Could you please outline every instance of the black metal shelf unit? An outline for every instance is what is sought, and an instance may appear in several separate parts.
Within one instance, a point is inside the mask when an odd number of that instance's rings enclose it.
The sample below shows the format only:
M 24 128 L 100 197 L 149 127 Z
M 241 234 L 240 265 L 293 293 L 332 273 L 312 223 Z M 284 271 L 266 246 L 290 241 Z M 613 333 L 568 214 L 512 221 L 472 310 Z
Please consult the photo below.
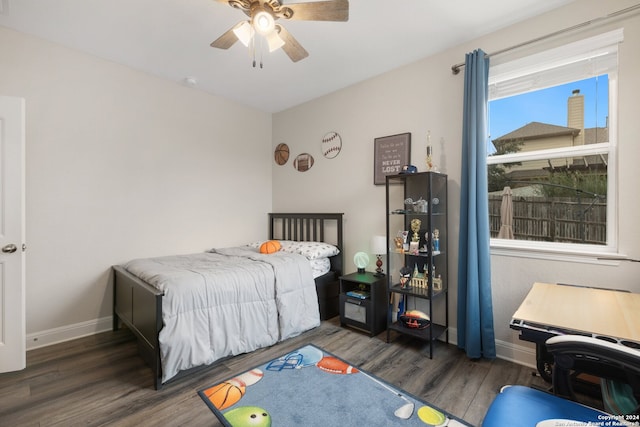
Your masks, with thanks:
M 447 175 L 436 172 L 424 172 L 420 173 L 386 176 L 386 232 L 389 245 L 387 253 L 387 289 L 390 301 L 387 318 L 387 343 L 391 340 L 392 331 L 424 340 L 430 343 L 430 358 L 433 358 L 433 342 L 442 337 L 448 342 L 449 336 L 448 306 L 447 207 Z M 406 314 L 408 305 L 418 308 L 429 317 L 430 321 L 426 327 L 420 328 L 401 322 L 401 315 Z

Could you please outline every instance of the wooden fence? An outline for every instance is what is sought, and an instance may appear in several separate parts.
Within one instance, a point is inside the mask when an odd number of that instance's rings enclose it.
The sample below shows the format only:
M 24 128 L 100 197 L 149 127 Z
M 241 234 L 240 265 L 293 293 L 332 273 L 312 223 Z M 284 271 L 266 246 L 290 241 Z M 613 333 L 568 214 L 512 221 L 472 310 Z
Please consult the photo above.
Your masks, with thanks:
M 591 199 L 579 201 L 575 198 L 519 197 L 514 196 L 512 201 L 513 209 L 513 230 L 515 239 L 522 240 L 595 244 L 602 245 L 606 244 L 606 202 L 597 202 L 593 204 Z M 489 195 L 489 216 L 491 237 L 497 237 L 501 225 L 500 208 L 502 201 L 502 195 Z

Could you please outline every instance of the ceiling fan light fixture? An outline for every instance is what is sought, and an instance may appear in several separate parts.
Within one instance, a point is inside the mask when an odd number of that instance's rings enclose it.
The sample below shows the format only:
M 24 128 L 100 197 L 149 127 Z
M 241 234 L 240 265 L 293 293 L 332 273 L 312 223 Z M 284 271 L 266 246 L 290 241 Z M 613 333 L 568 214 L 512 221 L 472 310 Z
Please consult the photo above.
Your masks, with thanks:
M 269 52 L 272 52 L 284 46 L 285 42 L 280 36 L 278 32 L 274 30 L 266 36 L 267 41 L 269 48 Z
M 263 51 L 267 48 L 272 52 L 281 48 L 292 62 L 297 62 L 310 55 L 285 27 L 276 23 L 277 19 L 304 21 L 326 21 L 341 22 L 348 21 L 349 15 L 349 0 L 304 0 L 300 3 L 289 3 L 285 6 L 282 0 L 215 0 L 240 10 L 249 17 L 249 21 L 240 21 L 233 27 L 225 32 L 210 44 L 211 48 L 228 49 L 239 41 L 250 50 L 255 62 L 256 53 L 257 51 L 262 59 Z M 261 36 L 256 38 L 256 33 Z
M 274 31 L 275 25 L 275 21 L 273 16 L 269 12 L 262 10 L 255 14 L 253 18 L 253 26 L 256 32 L 264 36 L 266 36 Z
M 244 21 L 241 25 L 233 29 L 234 33 L 240 42 L 246 47 L 248 47 L 252 39 L 253 35 L 253 28 L 249 22 L 250 21 Z

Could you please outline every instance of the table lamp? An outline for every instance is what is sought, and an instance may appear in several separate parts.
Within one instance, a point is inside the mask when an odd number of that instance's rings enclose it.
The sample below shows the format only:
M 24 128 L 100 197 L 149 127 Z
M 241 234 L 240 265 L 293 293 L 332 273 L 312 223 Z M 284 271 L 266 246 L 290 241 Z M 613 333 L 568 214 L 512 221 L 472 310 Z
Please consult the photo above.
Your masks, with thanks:
M 369 256 L 364 252 L 357 252 L 354 256 L 354 264 L 356 265 L 358 274 L 363 274 L 365 273 L 365 269 L 369 262 Z
M 377 256 L 376 267 L 377 265 L 375 276 L 380 277 L 384 276 L 382 266 L 383 264 L 382 259 L 382 255 L 387 254 L 387 240 L 386 236 L 377 235 L 372 237 L 371 242 L 371 252 Z

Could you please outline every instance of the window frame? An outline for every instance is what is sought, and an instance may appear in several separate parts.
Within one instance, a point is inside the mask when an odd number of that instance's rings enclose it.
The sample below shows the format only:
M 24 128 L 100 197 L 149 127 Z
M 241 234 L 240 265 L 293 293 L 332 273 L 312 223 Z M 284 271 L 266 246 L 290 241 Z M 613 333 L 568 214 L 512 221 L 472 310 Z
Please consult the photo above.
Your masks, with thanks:
M 580 262 L 610 263 L 613 261 L 603 261 L 598 258 L 618 255 L 618 191 L 617 174 L 618 94 L 618 67 L 616 59 L 615 69 L 607 71 L 609 83 L 609 94 L 608 98 L 609 106 L 609 142 L 572 147 L 565 147 L 487 156 L 487 165 L 570 157 L 576 157 L 584 155 L 604 154 L 608 155 L 607 174 L 607 241 L 605 245 L 503 239 L 495 238 L 490 238 L 490 248 L 493 255 L 511 256 Z M 616 42 L 622 41 L 622 30 L 616 30 L 597 37 L 609 41 L 617 38 Z M 591 42 L 594 38 L 578 42 L 582 47 Z M 523 90 L 508 96 L 515 96 L 526 93 L 532 90 Z M 576 75 L 575 79 L 565 82 L 578 81 L 586 78 Z M 490 95 L 489 102 L 505 97 L 494 97 Z M 538 73 L 537 64 L 530 69 Z M 504 62 L 498 66 L 509 66 L 509 62 Z

